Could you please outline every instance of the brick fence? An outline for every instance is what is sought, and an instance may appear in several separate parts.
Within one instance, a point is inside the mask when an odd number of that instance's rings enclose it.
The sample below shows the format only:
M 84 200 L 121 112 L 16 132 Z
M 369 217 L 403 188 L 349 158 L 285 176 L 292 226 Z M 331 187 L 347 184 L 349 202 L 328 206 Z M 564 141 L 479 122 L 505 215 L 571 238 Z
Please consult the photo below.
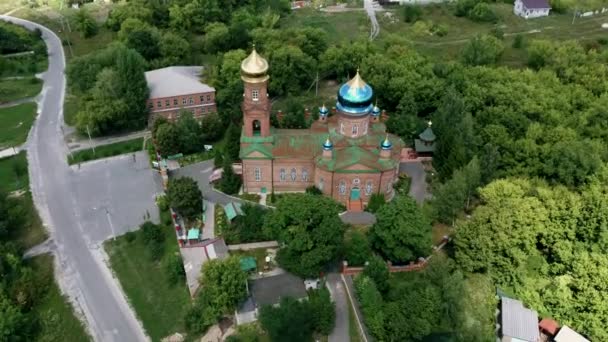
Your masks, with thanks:
M 424 269 L 433 255 L 432 254 L 425 258 L 421 257 L 415 262 L 411 261 L 408 265 L 398 266 L 393 266 L 389 260 L 387 264 L 390 273 L 401 272 L 405 272 L 418 271 Z M 349 267 L 347 261 L 343 261 L 341 273 L 345 275 L 356 275 L 363 272 L 364 267 Z M 444 236 L 441 243 L 437 246 L 433 246 L 433 252 L 439 251 L 444 248 L 447 243 L 452 239 L 448 236 Z

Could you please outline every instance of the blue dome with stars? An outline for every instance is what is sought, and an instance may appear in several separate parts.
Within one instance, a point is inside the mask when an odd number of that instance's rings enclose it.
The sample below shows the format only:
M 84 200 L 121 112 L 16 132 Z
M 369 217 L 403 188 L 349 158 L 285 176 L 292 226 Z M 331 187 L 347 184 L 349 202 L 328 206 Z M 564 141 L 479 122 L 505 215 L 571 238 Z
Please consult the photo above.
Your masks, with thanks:
M 363 116 L 369 113 L 372 109 L 373 90 L 360 76 L 358 70 L 355 77 L 341 86 L 338 92 L 338 101 L 336 107 L 342 112 L 355 116 Z
M 333 145 L 329 138 L 329 136 L 323 144 L 323 149 L 326 150 L 331 150 L 333 149 Z
M 387 134 L 385 139 L 384 140 L 381 144 L 381 149 L 386 150 L 391 149 L 392 147 L 392 143 L 389 141 L 388 134 Z

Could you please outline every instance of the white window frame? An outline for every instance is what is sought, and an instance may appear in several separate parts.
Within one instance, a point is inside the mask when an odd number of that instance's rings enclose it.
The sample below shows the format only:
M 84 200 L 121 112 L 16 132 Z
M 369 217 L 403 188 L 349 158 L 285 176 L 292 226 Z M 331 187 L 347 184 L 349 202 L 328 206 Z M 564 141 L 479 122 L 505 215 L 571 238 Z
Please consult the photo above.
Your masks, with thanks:
M 308 170 L 304 168 L 303 168 L 301 172 L 301 175 L 302 181 L 307 182 L 309 181 L 308 172 Z
M 324 185 L 324 180 L 322 176 L 319 180 L 319 185 L 318 183 L 319 190 L 323 191 Z
M 365 190 L 366 195 L 371 195 L 373 191 L 373 182 L 371 180 L 367 180 Z
M 286 179 L 286 170 L 283 168 L 281 168 L 279 174 L 280 181 L 285 181 Z
M 343 134 L 344 134 L 344 128 L 345 126 L 343 122 L 341 122 L 340 125 L 340 133 Z
M 260 182 L 261 180 L 261 169 L 258 167 L 257 166 L 254 170 L 254 177 L 256 182 Z
M 339 185 L 339 191 L 340 195 L 345 195 L 346 193 L 346 182 L 344 180 L 340 180 Z
M 184 98 L 182 98 L 182 105 L 186 105 L 187 104 L 187 100 L 184 96 Z
M 353 137 L 358 135 L 358 124 L 353 124 L 352 127 L 352 135 Z
M 254 90 L 253 89 L 251 93 L 252 97 L 252 100 L 255 101 L 259 101 L 259 90 L 255 89 Z
M 363 133 L 364 135 L 367 134 L 368 130 L 368 122 L 364 122 L 363 127 Z

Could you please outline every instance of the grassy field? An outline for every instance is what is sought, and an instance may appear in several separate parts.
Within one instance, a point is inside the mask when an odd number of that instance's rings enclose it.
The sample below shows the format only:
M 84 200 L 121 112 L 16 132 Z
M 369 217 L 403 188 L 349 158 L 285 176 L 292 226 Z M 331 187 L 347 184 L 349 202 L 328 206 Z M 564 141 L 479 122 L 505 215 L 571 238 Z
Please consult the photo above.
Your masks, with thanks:
M 40 325 L 39 335 L 42 341 L 61 341 L 80 342 L 91 341 L 82 324 L 75 316 L 72 308 L 60 291 L 57 284 L 52 280 L 48 286 L 48 291 L 35 307 L 35 311 L 39 313 Z M 30 264 L 36 274 L 49 280 L 53 278 L 53 257 L 50 255 L 41 255 L 30 260 Z
M 72 156 L 68 156 L 68 162 L 70 165 L 83 162 L 104 158 L 123 154 L 135 152 L 143 150 L 143 137 L 134 139 L 96 147 L 95 149 L 87 149 L 78 151 L 73 153 Z
M 41 90 L 42 86 L 42 82 L 38 79 L 33 77 L 28 77 L 21 79 L 10 79 L 0 80 L 0 103 L 4 103 L 24 98 L 33 97 L 37 95 Z
M 27 167 L 26 152 L 22 152 L 17 155 L 7 158 L 0 159 L 0 191 L 5 192 L 10 192 L 22 189 L 26 189 L 29 188 L 29 181 Z
M 491 5 L 499 18 L 498 24 L 475 22 L 463 17 L 455 17 L 448 5 L 436 5 L 423 7 L 423 14 L 420 20 L 424 21 L 430 24 L 440 24 L 445 26 L 449 32 L 444 37 L 428 34 L 421 35 L 413 30 L 413 24 L 403 22 L 401 8 L 391 10 L 393 20 L 382 14 L 378 15 L 381 28 L 379 42 L 389 34 L 395 34 L 404 38 L 412 44 L 421 52 L 437 59 L 456 58 L 462 48 L 471 38 L 480 33 L 490 33 L 497 27 L 505 33 L 505 52 L 502 63 L 517 65 L 522 63 L 522 51 L 511 48 L 515 36 L 521 34 L 527 39 L 547 39 L 562 40 L 573 39 L 581 41 L 592 41 L 608 35 L 608 30 L 602 29 L 601 24 L 608 21 L 608 14 L 587 18 L 577 18 L 572 25 L 572 14 L 553 14 L 548 17 L 526 20 L 513 14 L 511 4 L 498 3 Z
M 358 11 L 335 13 L 326 13 L 309 8 L 305 8 L 294 12 L 289 16 L 281 20 L 280 25 L 285 28 L 296 27 L 310 27 L 324 29 L 327 33 L 330 41 L 335 43 L 349 41 L 368 36 L 369 34 L 369 22 L 364 11 Z
M 64 102 L 64 121 L 67 125 L 74 126 L 76 125 L 76 115 L 79 109 L 79 103 L 78 98 L 74 95 L 67 93 Z
M 185 313 L 190 306 L 190 297 L 184 280 L 174 285 L 170 285 L 163 263 L 153 262 L 145 249 L 145 245 L 139 236 L 132 241 L 128 241 L 127 235 L 123 235 L 114 241 L 110 240 L 105 243 L 104 247 L 110 257 L 111 266 L 119 280 L 128 298 L 138 317 L 142 321 L 146 331 L 153 341 L 158 341 L 165 336 L 178 332 L 183 332 L 184 328 L 183 318 Z M 174 230 L 168 228 L 163 228 L 166 234 L 164 259 L 168 256 L 179 252 Z
M 18 146 L 22 144 L 26 141 L 28 133 L 36 115 L 36 103 L 25 103 L 17 106 L 6 108 L 0 108 L 0 149 L 14 146 Z

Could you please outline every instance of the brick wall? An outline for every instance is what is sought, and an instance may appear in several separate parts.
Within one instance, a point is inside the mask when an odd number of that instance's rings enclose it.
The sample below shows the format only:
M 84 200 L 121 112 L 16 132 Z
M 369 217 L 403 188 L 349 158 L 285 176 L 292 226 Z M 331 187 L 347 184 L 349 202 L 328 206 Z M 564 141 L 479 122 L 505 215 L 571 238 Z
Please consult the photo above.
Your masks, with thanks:
M 198 119 L 208 114 L 217 112 L 215 100 L 215 92 L 207 92 L 205 93 L 198 93 L 171 97 L 157 98 L 152 98 L 148 100 L 147 104 L 150 114 L 150 124 L 159 117 L 163 117 L 171 121 L 178 120 L 180 111 L 185 110 L 189 110 L 193 112 L 193 116 Z

